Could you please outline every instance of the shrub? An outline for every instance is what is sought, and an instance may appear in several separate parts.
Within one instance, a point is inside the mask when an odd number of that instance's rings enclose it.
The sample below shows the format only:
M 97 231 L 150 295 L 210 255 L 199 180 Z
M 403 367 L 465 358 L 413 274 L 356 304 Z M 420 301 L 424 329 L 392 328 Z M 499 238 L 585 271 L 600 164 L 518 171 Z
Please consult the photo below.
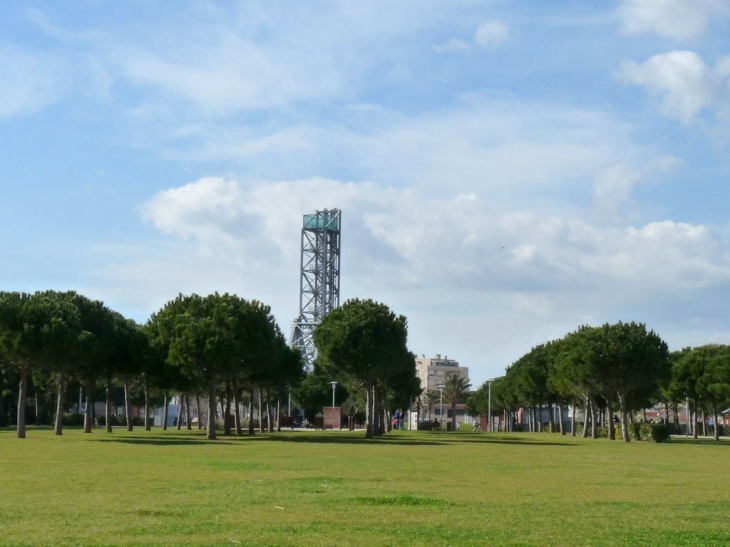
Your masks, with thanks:
M 604 438 L 609 439 L 609 425 L 607 424 L 602 427 L 603 428 L 598 428 L 598 434 L 599 438 Z M 620 424 L 618 423 L 614 423 L 614 431 L 616 440 L 623 440 Z
M 634 424 L 629 424 L 629 431 L 631 440 L 640 441 L 645 438 L 642 432 L 642 426 L 647 424 L 632 423 Z
M 642 439 L 648 442 L 668 442 L 670 439 L 671 430 L 667 425 L 661 424 L 643 423 L 640 428 L 640 434 Z
M 9 415 L 4 413 L 0 413 L 0 427 L 7 427 L 11 424 L 11 420 Z
M 76 413 L 64 413 L 62 422 L 64 426 L 79 427 L 84 425 L 84 414 Z

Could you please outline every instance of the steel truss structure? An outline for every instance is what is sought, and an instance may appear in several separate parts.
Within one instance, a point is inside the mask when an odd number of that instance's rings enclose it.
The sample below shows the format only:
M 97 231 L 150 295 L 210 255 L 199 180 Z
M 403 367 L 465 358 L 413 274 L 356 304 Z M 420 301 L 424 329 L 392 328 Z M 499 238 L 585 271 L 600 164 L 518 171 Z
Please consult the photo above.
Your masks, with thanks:
M 339 306 L 340 288 L 340 252 L 341 230 L 341 211 L 337 209 L 325 209 L 303 216 L 303 227 L 301 232 L 300 279 L 300 298 L 299 317 L 293 322 L 290 342 L 292 347 L 299 348 L 308 368 L 311 368 L 316 357 L 316 349 L 314 345 L 314 331 L 325 315 Z

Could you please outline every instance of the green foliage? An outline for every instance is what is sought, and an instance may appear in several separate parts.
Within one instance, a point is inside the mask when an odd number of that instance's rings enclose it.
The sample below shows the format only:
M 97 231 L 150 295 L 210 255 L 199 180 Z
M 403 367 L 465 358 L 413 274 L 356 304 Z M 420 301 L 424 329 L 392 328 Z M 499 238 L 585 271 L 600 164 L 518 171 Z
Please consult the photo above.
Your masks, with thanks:
M 214 293 L 205 297 L 193 294 L 188 296 L 181 295 L 169 302 L 149 320 L 146 330 L 151 340 L 151 347 L 165 357 L 166 362 L 171 368 L 166 375 L 177 383 L 180 390 L 206 390 L 209 403 L 207 435 L 211 439 L 215 438 L 214 419 L 219 383 L 224 382 L 227 387 L 243 382 L 269 387 L 274 386 L 282 387 L 288 383 L 296 383 L 301 379 L 302 365 L 299 353 L 289 349 L 268 307 L 257 301 L 247 301 L 234 295 Z
M 641 424 L 639 433 L 641 440 L 654 443 L 661 443 L 670 441 L 671 429 L 668 425 L 660 424 L 644 423 Z
M 384 305 L 370 300 L 353 299 L 329 313 L 315 331 L 315 342 L 319 351 L 323 371 L 329 371 L 335 375 L 355 378 L 364 383 L 371 383 L 375 381 L 385 381 L 405 366 L 406 361 L 412 361 L 412 357 L 407 348 L 407 323 L 404 316 L 397 316 Z
M 79 413 L 64 413 L 63 418 L 63 426 L 78 427 L 83 426 L 84 422 L 84 415 Z
M 376 429 L 376 424 L 389 401 L 396 405 L 407 405 L 412 397 L 420 395 L 421 391 L 416 377 L 414 356 L 407 350 L 407 320 L 403 315 L 396 316 L 386 305 L 369 300 L 352 299 L 328 314 L 314 332 L 314 338 L 319 354 L 319 362 L 324 373 L 350 386 L 360 385 L 369 395 L 367 409 L 368 422 L 367 437 L 383 433 Z

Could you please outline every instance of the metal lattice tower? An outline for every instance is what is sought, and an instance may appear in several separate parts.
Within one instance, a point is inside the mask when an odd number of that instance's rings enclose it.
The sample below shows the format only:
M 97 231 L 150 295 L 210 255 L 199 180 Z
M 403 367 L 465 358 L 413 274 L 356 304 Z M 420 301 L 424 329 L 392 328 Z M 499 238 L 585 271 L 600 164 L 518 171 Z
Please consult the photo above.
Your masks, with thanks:
M 341 211 L 337 209 L 324 210 L 303 216 L 303 227 L 301 233 L 301 252 L 300 299 L 299 316 L 292 324 L 291 346 L 300 349 L 307 366 L 311 369 L 316 355 L 313 336 L 316 327 L 327 313 L 339 306 L 340 288 L 340 245 Z

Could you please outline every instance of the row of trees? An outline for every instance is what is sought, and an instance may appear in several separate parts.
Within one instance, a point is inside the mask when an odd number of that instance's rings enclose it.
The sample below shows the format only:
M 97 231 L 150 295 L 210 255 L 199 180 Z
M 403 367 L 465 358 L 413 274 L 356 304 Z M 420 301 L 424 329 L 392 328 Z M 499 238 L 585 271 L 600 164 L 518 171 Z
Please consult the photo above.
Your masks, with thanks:
M 18 437 L 25 438 L 25 414 L 28 382 L 30 378 L 37 389 L 54 390 L 57 396 L 54 429 L 57 434 L 61 435 L 67 383 L 73 377 L 85 385 L 89 394 L 93 393 L 96 382 L 102 380 L 107 383 L 107 393 L 111 395 L 111 382 L 116 375 L 122 378 L 127 388 L 131 376 L 143 367 L 148 356 L 144 351 L 144 336 L 137 325 L 105 307 L 102 303 L 71 292 L 44 291 L 32 294 L 0 292 L 0 354 L 3 366 L 18 373 L 20 378 L 18 393 L 17 416 Z M 88 415 L 84 430 L 90 431 L 91 421 Z
M 541 429 L 541 408 L 558 409 L 557 420 L 550 411 L 550 429 L 555 430 L 554 421 L 558 422 L 561 433 L 565 433 L 563 411 L 567 403 L 582 408 L 584 417 L 583 435 L 587 437 L 589 425 L 592 438 L 598 437 L 599 415 L 607 412 L 608 438 L 616 439 L 613 416 L 618 411 L 621 437 L 626 442 L 630 441 L 629 423 L 633 413 L 662 402 L 666 405 L 665 421 L 671 405 L 676 410 L 678 404 L 686 398 L 691 400 L 696 410 L 711 412 L 717 425 L 721 406 L 730 403 L 730 346 L 712 345 L 670 353 L 666 344 L 654 331 L 648 330 L 644 324 L 619 322 L 595 327 L 584 326 L 560 339 L 539 345 L 508 367 L 504 376 L 492 382 L 492 411 L 509 415 L 508 424 L 513 423 L 515 412 L 520 408 L 527 409 L 534 432 Z M 486 415 L 489 386 L 485 382 L 468 401 L 468 411 Z M 572 433 L 575 435 L 574 410 Z M 715 439 L 720 434 L 715 426 Z
M 237 433 L 241 428 L 237 402 L 243 389 L 248 390 L 252 402 L 254 389 L 263 390 L 267 401 L 273 395 L 300 381 L 303 373 L 300 355 L 289 348 L 267 305 L 226 294 L 179 296 L 167 304 L 144 325 L 139 325 L 95 301 L 73 292 L 44 291 L 32 294 L 18 293 L 0 293 L 0 364 L 20 375 L 17 402 L 17 430 L 19 438 L 25 437 L 25 416 L 28 380 L 37 388 L 54 390 L 57 398 L 54 422 L 55 434 L 62 434 L 66 388 L 70 380 L 85 385 L 87 395 L 84 431 L 91 432 L 95 387 L 99 383 L 105 384 L 107 396 L 105 424 L 109 432 L 112 426 L 111 396 L 114 383 L 123 383 L 128 429 L 132 429 L 131 388 L 134 382 L 144 391 L 145 418 L 151 416 L 150 397 L 154 391 L 165 393 L 165 410 L 171 390 L 185 396 L 204 394 L 208 400 L 207 438 L 214 439 L 218 393 L 222 391 L 227 406 L 225 414 L 229 416 L 231 404 L 235 405 Z M 229 426 L 225 419 L 226 433 Z
M 304 403 L 320 402 L 331 378 L 340 382 L 352 409 L 366 408 L 368 436 L 380 435 L 388 429 L 390 413 L 397 407 L 405 408 L 420 393 L 413 357 L 407 349 L 407 322 L 404 316 L 396 316 L 384 305 L 368 300 L 351 300 L 329 314 L 315 332 L 319 357 L 314 371 L 305 371 L 299 351 L 290 349 L 268 306 L 227 294 L 177 296 L 141 326 L 96 301 L 73 292 L 48 291 L 32 293 L 0 292 L 0 379 L 17 374 L 17 436 L 24 438 L 28 383 L 33 385 L 38 416 L 38 391 L 54 392 L 56 398 L 54 424 L 55 433 L 61 435 L 69 381 L 86 387 L 85 432 L 91 432 L 96 385 L 104 386 L 106 393 L 106 428 L 111 431 L 114 386 L 123 385 L 128 429 L 132 430 L 132 395 L 136 386 L 143 394 L 146 428 L 150 429 L 151 403 L 157 395 L 164 400 L 166 426 L 169 395 L 175 392 L 186 405 L 189 424 L 189 396 L 207 400 L 207 437 L 215 439 L 218 401 L 221 405 L 224 433 L 231 434 L 230 415 L 237 434 L 242 434 L 242 421 L 239 410 L 244 401 L 248 403 L 249 433 L 254 433 L 253 408 L 258 394 L 259 416 L 272 427 L 272 404 L 280 416 L 280 401 L 292 393 L 301 395 Z
M 698 435 L 697 423 L 700 417 L 704 428 L 707 424 L 706 415 L 712 415 L 713 419 L 715 440 L 719 440 L 718 420 L 721 411 L 730 405 L 730 346 L 713 344 L 692 348 L 686 348 L 671 354 L 672 374 L 670 384 L 663 389 L 661 399 L 667 407 L 667 416 L 670 403 L 676 409 L 677 402 L 686 399 L 690 403 L 686 413 L 691 414 L 691 420 L 694 425 L 692 433 L 695 439 Z

